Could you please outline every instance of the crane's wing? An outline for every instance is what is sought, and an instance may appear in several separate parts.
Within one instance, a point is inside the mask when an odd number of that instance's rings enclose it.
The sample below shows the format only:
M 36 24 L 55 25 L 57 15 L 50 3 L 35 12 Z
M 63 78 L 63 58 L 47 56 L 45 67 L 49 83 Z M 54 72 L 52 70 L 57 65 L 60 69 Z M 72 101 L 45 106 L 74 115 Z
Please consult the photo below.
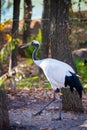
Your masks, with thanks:
M 71 74 L 71 76 L 67 76 L 66 74 L 65 81 L 65 88 L 68 84 L 70 87 L 70 89 L 73 93 L 73 89 L 74 87 L 77 91 L 81 99 L 82 95 L 82 91 L 83 89 L 82 84 L 81 84 L 79 79 L 75 73 L 70 72 Z
M 69 70 L 74 73 L 74 70 L 67 64 L 63 62 L 56 60 L 48 58 L 46 59 L 40 61 L 42 61 L 39 65 L 39 67 L 41 67 L 44 73 L 48 80 L 51 84 L 53 89 L 62 88 L 60 87 L 65 87 L 64 82 L 65 84 L 65 77 L 66 75 L 71 76 L 71 72 L 70 74 L 69 71 L 67 70 Z

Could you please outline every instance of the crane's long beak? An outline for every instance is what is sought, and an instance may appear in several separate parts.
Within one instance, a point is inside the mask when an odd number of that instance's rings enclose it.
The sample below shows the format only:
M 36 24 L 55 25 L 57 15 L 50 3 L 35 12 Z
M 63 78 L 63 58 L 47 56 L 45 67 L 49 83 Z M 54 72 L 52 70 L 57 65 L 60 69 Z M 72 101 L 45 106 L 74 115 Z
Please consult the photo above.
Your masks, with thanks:
M 28 44 L 23 44 L 21 47 L 21 48 L 25 48 L 32 45 L 30 44 L 32 43 L 26 43 Z

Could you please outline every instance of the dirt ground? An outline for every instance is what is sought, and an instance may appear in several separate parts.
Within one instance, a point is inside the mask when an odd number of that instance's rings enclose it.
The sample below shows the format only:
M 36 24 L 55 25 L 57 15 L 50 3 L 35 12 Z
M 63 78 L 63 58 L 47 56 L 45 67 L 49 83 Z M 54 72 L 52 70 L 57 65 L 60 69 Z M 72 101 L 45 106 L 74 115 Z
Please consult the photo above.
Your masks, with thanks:
M 66 112 L 62 111 L 62 119 L 61 121 L 51 120 L 54 118 L 58 116 L 58 112 L 59 106 L 58 102 L 58 98 L 57 96 L 57 100 L 49 106 L 43 111 L 41 115 L 35 116 L 33 116 L 33 113 L 37 112 L 38 110 L 52 98 L 52 91 L 47 89 L 46 90 L 44 89 L 36 91 L 35 89 L 34 89 L 27 90 L 22 90 L 18 92 L 13 92 L 7 94 L 8 96 L 8 104 L 9 110 L 10 128 L 12 130 L 87 130 L 87 114 L 85 113 L 80 113 Z M 87 94 L 83 96 L 85 98 L 83 98 L 87 106 L 87 98 L 86 100 Z

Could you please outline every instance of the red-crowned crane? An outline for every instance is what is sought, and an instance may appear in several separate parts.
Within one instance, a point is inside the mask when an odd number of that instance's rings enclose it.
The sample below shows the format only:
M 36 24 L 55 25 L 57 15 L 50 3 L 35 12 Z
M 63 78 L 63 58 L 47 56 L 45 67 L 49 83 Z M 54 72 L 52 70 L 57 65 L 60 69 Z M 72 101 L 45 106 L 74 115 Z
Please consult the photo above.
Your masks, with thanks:
M 73 92 L 74 87 L 77 91 L 81 99 L 82 97 L 82 92 L 83 88 L 79 80 L 79 79 L 76 74 L 72 67 L 66 63 L 63 62 L 52 58 L 48 58 L 39 60 L 36 56 L 36 54 L 40 45 L 38 41 L 33 40 L 31 43 L 29 43 L 22 45 L 21 49 L 22 48 L 24 48 L 28 46 L 34 46 L 35 48 L 33 52 L 32 56 L 34 63 L 42 69 L 46 77 L 50 83 L 54 91 L 53 98 L 50 102 L 49 102 L 41 109 L 36 113 L 34 115 L 42 114 L 41 113 L 44 109 L 47 106 L 52 103 L 55 99 L 55 93 L 58 88 L 60 91 L 60 97 L 59 112 L 59 117 L 55 120 L 61 120 L 61 116 L 62 104 L 62 100 L 61 89 L 62 87 L 66 87 L 69 86 L 71 91 Z

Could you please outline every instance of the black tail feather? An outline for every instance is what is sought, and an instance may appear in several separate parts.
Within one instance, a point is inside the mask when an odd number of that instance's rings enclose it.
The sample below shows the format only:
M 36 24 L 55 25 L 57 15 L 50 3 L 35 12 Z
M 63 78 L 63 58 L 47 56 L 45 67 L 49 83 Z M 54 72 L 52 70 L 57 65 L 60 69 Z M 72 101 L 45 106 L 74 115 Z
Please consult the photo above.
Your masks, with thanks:
M 65 88 L 68 84 L 70 87 L 70 89 L 73 93 L 73 89 L 74 87 L 77 91 L 81 99 L 82 97 L 82 92 L 83 88 L 81 84 L 79 79 L 75 73 L 69 72 L 73 75 L 69 76 L 66 76 L 65 79 Z

